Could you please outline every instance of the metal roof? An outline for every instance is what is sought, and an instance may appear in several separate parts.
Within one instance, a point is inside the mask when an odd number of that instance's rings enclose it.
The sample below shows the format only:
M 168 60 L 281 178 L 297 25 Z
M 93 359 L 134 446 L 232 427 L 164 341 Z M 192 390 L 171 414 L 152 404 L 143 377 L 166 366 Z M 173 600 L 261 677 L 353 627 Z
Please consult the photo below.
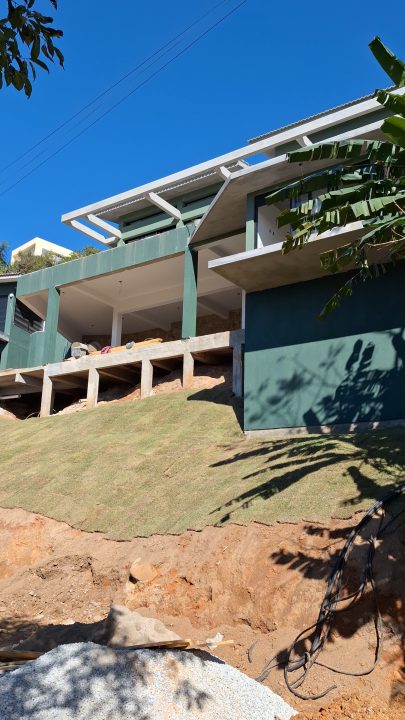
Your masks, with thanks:
M 360 103 L 373 98 L 376 93 L 371 93 L 355 100 L 350 101 L 308 117 L 299 120 L 292 123 L 270 131 L 248 140 L 249 144 L 271 137 L 279 133 L 299 126 L 304 122 L 309 122 L 326 116 L 332 113 L 352 107 Z M 389 91 L 394 90 L 396 86 L 391 86 L 385 89 Z

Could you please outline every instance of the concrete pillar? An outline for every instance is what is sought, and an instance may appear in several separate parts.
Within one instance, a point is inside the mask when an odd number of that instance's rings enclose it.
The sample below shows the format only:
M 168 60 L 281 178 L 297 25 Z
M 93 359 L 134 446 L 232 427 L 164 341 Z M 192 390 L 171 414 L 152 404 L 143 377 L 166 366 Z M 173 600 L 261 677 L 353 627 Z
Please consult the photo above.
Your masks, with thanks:
M 87 397 L 87 408 L 92 408 L 96 407 L 98 401 L 99 383 L 99 371 L 95 368 L 90 368 L 88 374 Z
M 141 399 L 148 397 L 152 394 L 153 378 L 153 366 L 151 361 L 147 359 L 142 360 L 141 377 Z
M 47 417 L 51 414 L 53 410 L 54 396 L 54 386 L 51 378 L 50 378 L 45 371 L 43 381 L 41 401 L 40 417 Z
M 113 310 L 112 326 L 111 339 L 111 345 L 114 347 L 121 345 L 122 335 L 122 321 L 123 317 L 121 311 L 120 313 L 115 307 Z
M 51 363 L 56 361 L 56 345 L 58 326 L 60 299 L 60 293 L 59 289 L 55 287 L 51 287 L 48 291 L 48 298 L 46 319 L 45 323 L 44 340 L 43 364 Z
M 186 389 L 191 388 L 193 384 L 194 370 L 194 358 L 191 352 L 187 351 L 184 352 L 183 361 L 183 388 Z
M 187 246 L 184 255 L 184 271 L 183 294 L 182 334 L 183 339 L 196 336 L 197 320 L 197 291 L 198 269 L 198 251 Z
M 242 298 L 241 317 L 241 329 L 245 329 L 246 306 L 246 291 L 242 289 Z
M 238 397 L 242 397 L 242 379 L 243 375 L 242 364 L 242 348 L 240 344 L 233 346 L 233 360 L 232 383 L 232 390 L 234 395 Z

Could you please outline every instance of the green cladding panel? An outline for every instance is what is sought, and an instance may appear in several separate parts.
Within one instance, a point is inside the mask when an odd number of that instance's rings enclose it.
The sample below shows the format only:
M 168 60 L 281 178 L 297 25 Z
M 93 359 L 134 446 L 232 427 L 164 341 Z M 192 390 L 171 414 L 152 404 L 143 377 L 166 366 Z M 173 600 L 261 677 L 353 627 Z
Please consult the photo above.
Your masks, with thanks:
M 246 297 L 246 320 L 244 414 L 245 430 L 268 429 L 396 420 L 405 419 L 405 263 L 401 263 L 376 280 L 361 285 L 339 309 L 322 322 L 316 317 L 325 303 L 345 279 L 343 275 L 330 277 L 250 294 Z

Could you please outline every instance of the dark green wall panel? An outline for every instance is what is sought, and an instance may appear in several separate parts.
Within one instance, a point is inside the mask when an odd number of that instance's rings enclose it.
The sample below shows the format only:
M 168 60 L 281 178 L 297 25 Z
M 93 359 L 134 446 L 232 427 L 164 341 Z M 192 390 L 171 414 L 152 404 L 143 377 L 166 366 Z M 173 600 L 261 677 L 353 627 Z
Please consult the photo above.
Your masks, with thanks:
M 344 275 L 248 294 L 246 304 L 245 385 L 245 430 L 393 420 L 405 418 L 405 271 L 402 263 L 377 280 L 361 285 L 352 297 L 325 321 L 318 321 L 317 314 L 344 279 Z

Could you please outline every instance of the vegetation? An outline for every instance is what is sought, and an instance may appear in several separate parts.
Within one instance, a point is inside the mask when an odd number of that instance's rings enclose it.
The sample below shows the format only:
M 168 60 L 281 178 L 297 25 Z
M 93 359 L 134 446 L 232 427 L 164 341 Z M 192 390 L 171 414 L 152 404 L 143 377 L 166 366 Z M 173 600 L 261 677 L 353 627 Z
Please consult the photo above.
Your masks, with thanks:
M 67 262 L 94 254 L 100 251 L 92 246 L 85 246 L 83 249 L 74 251 L 67 257 L 62 257 L 52 252 L 47 252 L 40 256 L 36 256 L 29 253 L 22 253 L 17 256 L 13 263 L 8 263 L 6 259 L 7 256 L 8 246 L 6 243 L 0 244 L 0 274 L 12 273 L 15 274 L 25 274 L 53 266 L 58 264 Z
M 1 466 L 0 507 L 22 507 L 91 531 L 104 531 L 117 540 L 156 533 L 177 533 L 214 524 L 310 520 L 327 521 L 332 516 L 347 517 L 371 504 L 395 484 L 405 469 L 405 432 L 402 428 L 336 437 L 328 435 L 268 440 L 246 440 L 236 419 L 234 403 L 225 389 L 220 386 L 214 389 L 157 396 L 141 401 L 130 401 L 110 404 L 76 414 L 21 421 L 0 419 L 1 431 L 0 462 Z
M 54 40 L 63 36 L 63 31 L 52 27 L 53 18 L 42 14 L 38 9 L 39 0 L 22 0 L 18 3 L 14 0 L 7 0 L 7 15 L 0 20 L 0 88 L 5 84 L 13 87 L 18 91 L 23 90 L 28 98 L 32 92 L 32 84 L 31 80 L 36 78 L 37 67 L 49 72 L 48 63 L 57 61 L 63 68 L 64 58 L 59 48 L 55 46 Z M 49 0 L 52 6 L 57 10 L 57 0 Z
M 304 177 L 273 192 L 265 199 L 269 205 L 287 199 L 299 204 L 282 212 L 277 219 L 279 227 L 290 226 L 283 247 L 284 254 L 301 247 L 317 235 L 336 227 L 342 227 L 360 220 L 365 231 L 350 242 L 321 254 L 321 264 L 324 270 L 335 273 L 355 267 L 356 271 L 323 308 L 320 317 L 325 317 L 346 297 L 351 295 L 356 284 L 375 277 L 385 270 L 385 264 L 405 258 L 405 95 L 379 90 L 375 94 L 376 99 L 395 115 L 383 121 L 381 130 L 387 135 L 387 141 L 358 140 L 334 141 L 316 144 L 288 153 L 288 162 L 295 163 L 325 159 L 337 160 L 338 165 Z M 377 37 L 369 44 L 373 54 L 397 87 L 405 86 L 405 65 L 390 52 Z

